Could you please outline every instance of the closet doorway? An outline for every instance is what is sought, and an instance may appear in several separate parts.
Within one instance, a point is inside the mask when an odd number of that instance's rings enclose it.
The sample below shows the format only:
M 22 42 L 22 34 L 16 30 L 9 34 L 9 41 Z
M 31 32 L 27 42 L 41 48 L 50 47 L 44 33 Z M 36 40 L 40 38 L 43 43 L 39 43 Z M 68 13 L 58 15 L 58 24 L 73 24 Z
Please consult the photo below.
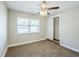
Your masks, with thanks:
M 53 24 L 54 22 L 53 26 L 54 24 L 53 29 L 53 41 L 59 44 L 60 42 L 60 18 L 61 17 L 57 16 L 53 18 Z

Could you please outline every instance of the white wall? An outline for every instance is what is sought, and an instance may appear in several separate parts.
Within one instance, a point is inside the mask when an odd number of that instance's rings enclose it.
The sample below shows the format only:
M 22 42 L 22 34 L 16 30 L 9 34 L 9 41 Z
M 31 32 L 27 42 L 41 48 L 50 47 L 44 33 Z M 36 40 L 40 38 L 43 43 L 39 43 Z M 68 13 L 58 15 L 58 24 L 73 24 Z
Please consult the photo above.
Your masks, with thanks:
M 60 43 L 61 45 L 71 49 L 75 51 L 79 52 L 79 7 L 74 7 L 76 8 L 73 8 L 64 12 L 60 14 L 61 16 L 61 28 L 60 26 L 61 30 L 61 39 Z M 53 37 L 53 31 L 52 33 L 53 29 L 52 31 L 53 22 L 52 24 L 53 18 L 53 17 L 52 15 L 49 19 L 48 26 L 48 37 L 52 40 L 50 37 Z
M 13 46 L 21 44 L 29 43 L 41 40 L 44 40 L 46 35 L 46 22 L 44 17 L 41 17 L 34 15 L 22 12 L 11 10 L 9 10 L 9 25 L 8 23 L 9 29 L 8 27 L 9 31 L 8 37 L 9 39 L 9 46 Z M 15 21 L 17 21 L 17 17 L 21 17 L 28 18 L 36 19 L 40 20 L 41 26 L 40 25 L 41 30 L 40 33 L 24 34 L 22 35 L 17 35 L 16 31 L 17 29 L 17 25 L 16 27 L 17 22 Z
M 4 3 L 2 2 L 0 2 L 0 56 L 4 56 L 7 46 L 7 8 L 6 8 Z
M 63 13 L 62 14 L 62 27 L 61 25 L 62 29 L 62 33 L 61 31 L 62 34 L 61 39 L 61 44 L 69 47 L 73 49 L 74 50 L 79 52 L 79 7 L 72 9 Z
M 51 40 L 53 40 L 53 17 L 51 16 L 49 17 L 48 17 L 46 21 L 47 23 L 47 29 L 46 27 L 47 31 L 46 30 L 47 33 L 47 38 Z

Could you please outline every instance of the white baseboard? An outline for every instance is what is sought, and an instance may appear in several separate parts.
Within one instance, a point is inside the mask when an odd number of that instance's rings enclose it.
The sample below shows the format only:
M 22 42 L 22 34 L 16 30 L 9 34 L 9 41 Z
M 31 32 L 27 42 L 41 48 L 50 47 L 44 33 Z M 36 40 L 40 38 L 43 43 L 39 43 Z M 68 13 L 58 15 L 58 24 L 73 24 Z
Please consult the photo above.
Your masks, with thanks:
M 39 41 L 44 40 L 46 40 L 46 38 L 42 38 L 42 39 L 35 40 L 27 42 L 23 42 L 15 44 L 8 45 L 8 47 L 12 47 L 21 45 L 26 44 L 27 44 Z
M 60 44 L 62 46 L 74 51 L 79 53 L 79 49 L 76 49 L 69 46 L 68 45 Z
M 8 49 L 8 46 L 7 46 L 2 56 L 3 57 L 5 57 L 6 53 Z
M 53 40 L 53 37 L 48 37 L 49 40 Z

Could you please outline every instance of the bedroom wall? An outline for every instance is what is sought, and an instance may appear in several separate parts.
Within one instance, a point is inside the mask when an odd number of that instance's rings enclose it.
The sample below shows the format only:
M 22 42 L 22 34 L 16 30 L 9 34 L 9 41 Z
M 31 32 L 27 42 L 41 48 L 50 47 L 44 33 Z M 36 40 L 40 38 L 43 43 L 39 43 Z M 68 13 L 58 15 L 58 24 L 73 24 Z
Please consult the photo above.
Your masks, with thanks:
M 61 17 L 61 28 L 60 26 L 61 30 L 61 38 L 60 41 L 61 39 L 60 44 L 65 47 L 66 47 L 75 51 L 79 52 L 79 33 L 78 35 L 79 31 L 79 7 L 74 7 L 76 8 L 73 8 L 69 10 L 63 11 L 65 12 L 60 13 Z M 48 26 L 48 32 L 47 30 L 48 34 L 48 38 L 52 40 L 54 39 L 52 39 L 53 37 L 53 17 L 55 16 L 51 16 L 47 19 L 49 19 Z
M 8 29 L 9 33 L 8 36 L 9 40 L 9 44 L 10 48 L 12 46 L 20 45 L 21 44 L 25 44 L 37 41 L 44 40 L 45 40 L 46 32 L 46 24 L 45 17 L 43 17 L 31 14 L 23 12 L 13 10 L 9 10 L 9 25 L 8 23 L 9 29 L 8 27 L 9 31 Z M 33 19 L 37 19 L 40 20 L 40 30 L 41 28 L 40 33 L 24 34 L 20 35 L 22 34 L 18 35 L 16 32 L 17 28 L 16 23 L 17 25 L 17 17 L 22 17 L 31 19 L 29 18 Z
M 47 25 L 46 30 L 47 28 L 46 32 L 47 34 L 47 38 L 51 40 L 53 40 L 53 16 L 49 16 L 46 21 Z
M 61 45 L 62 45 L 78 52 L 79 52 L 79 7 L 75 7 L 77 8 L 74 8 L 61 14 L 62 16 L 62 20 L 61 25 L 62 23 L 61 30 Z
M 0 57 L 3 57 L 5 55 L 7 48 L 7 9 L 4 3 L 2 2 L 0 2 Z

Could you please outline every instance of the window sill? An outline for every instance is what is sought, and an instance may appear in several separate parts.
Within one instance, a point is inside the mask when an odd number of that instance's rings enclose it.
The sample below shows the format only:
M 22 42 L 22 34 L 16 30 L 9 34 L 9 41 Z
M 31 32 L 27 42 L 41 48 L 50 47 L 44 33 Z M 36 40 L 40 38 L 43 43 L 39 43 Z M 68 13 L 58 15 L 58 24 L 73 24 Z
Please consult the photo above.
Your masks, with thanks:
M 25 33 L 21 34 L 17 33 L 17 35 L 25 35 L 36 34 L 40 34 L 40 32 L 36 33 Z

